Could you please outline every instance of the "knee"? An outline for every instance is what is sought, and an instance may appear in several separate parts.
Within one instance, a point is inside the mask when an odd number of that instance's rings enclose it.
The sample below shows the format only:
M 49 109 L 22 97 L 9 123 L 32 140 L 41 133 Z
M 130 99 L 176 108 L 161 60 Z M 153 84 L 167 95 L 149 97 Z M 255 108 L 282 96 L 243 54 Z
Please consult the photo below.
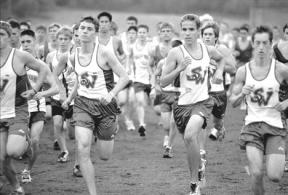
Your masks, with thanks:
M 267 175 L 269 179 L 270 180 L 276 183 L 277 183 L 281 180 L 282 174 L 281 173 L 277 173 L 275 172 L 271 173 L 267 172 Z
M 197 140 L 197 133 L 195 132 L 188 132 L 190 133 L 185 133 L 184 135 L 184 139 L 185 143 L 189 143 L 193 142 Z
M 261 169 L 254 169 L 250 170 L 250 175 L 251 173 L 252 177 L 254 177 L 256 181 L 258 181 L 262 180 L 263 176 L 263 173 Z

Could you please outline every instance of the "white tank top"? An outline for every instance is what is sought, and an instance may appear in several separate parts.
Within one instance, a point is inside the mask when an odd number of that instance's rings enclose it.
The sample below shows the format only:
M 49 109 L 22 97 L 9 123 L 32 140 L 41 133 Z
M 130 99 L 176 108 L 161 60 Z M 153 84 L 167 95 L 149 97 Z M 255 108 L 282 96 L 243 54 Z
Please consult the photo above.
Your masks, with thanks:
M 27 74 L 21 75 L 22 76 L 18 75 L 17 74 L 14 70 L 13 65 L 13 60 L 15 52 L 15 49 L 13 48 L 10 53 L 6 61 L 0 68 L 0 119 L 12 118 L 16 116 L 15 109 L 15 107 L 27 105 L 27 99 L 22 97 L 21 94 L 27 90 L 31 89 L 31 86 L 28 79 Z M 27 107 L 27 113 L 28 111 L 28 106 Z
M 75 73 L 76 71 L 78 77 L 79 87 L 77 91 L 79 96 L 83 96 L 90 99 L 100 99 L 106 95 L 113 89 L 114 85 L 114 81 L 113 72 L 110 68 L 110 70 L 103 70 L 99 65 L 97 59 L 98 50 L 99 44 L 96 43 L 93 52 L 91 59 L 88 65 L 81 65 L 79 61 L 79 48 L 76 49 L 75 54 Z
M 45 99 L 43 96 L 41 99 L 36 101 L 37 100 L 33 100 L 35 99 L 28 100 L 28 111 L 31 112 L 36 112 L 41 111 L 46 112 L 46 104 Z M 35 71 L 31 69 L 26 68 L 27 75 L 30 83 L 33 88 L 36 84 L 36 82 L 38 78 L 38 72 Z
M 198 102 L 203 101 L 209 98 L 208 91 L 208 75 L 210 59 L 206 46 L 201 42 L 199 41 L 196 43 L 200 44 L 200 45 L 202 52 L 202 58 L 200 59 L 194 59 L 188 52 L 183 45 L 179 46 L 183 54 L 183 58 L 188 57 L 192 60 L 191 64 L 188 65 L 185 70 L 180 73 L 180 88 L 185 88 L 185 90 L 181 90 L 178 102 L 179 106 L 180 105 L 194 104 Z
M 10 118 L 15 117 L 15 99 L 16 83 L 17 75 L 14 70 L 12 64 L 12 62 L 15 50 L 13 47 L 8 58 L 2 67 L 0 67 L 0 93 L 1 91 L 0 98 L 1 102 L 0 107 L 0 119 Z
M 66 95 L 66 88 L 64 87 L 63 80 L 63 71 L 58 77 L 58 78 L 60 82 L 61 87 L 65 90 L 63 91 L 64 90 L 59 90 L 61 91 L 57 94 L 51 97 L 53 98 L 53 99 L 58 101 L 60 100 L 60 96 L 62 96 L 66 97 L 67 93 Z M 59 62 L 57 58 L 57 53 L 58 53 L 57 51 L 53 51 L 53 57 L 51 65 L 52 65 L 52 71 L 54 71 Z
M 273 107 L 279 102 L 279 89 L 280 85 L 275 75 L 275 60 L 273 59 L 268 73 L 266 77 L 262 80 L 256 80 L 251 73 L 250 67 L 250 63 L 245 64 L 246 72 L 246 76 L 245 85 L 254 85 L 254 90 L 251 94 L 246 96 L 247 112 L 245 119 L 245 125 L 255 122 L 264 122 L 272 126 L 280 128 L 284 127 L 282 122 L 281 113 Z
M 132 46 L 133 55 L 133 59 L 135 64 L 135 68 L 134 72 L 135 76 L 134 80 L 135 82 L 139 82 L 145 84 L 150 84 L 150 75 L 148 69 L 150 65 L 149 64 L 150 59 L 149 50 L 149 45 L 147 42 L 146 45 L 142 48 L 141 49 L 137 42 Z

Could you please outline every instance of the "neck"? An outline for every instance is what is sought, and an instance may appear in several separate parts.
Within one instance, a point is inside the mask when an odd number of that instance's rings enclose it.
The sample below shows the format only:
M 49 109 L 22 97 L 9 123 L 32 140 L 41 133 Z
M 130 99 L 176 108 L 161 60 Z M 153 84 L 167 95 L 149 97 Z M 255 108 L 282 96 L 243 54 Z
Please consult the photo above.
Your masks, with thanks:
M 11 46 L 7 46 L 7 47 L 0 48 L 0 55 L 1 57 L 6 55 L 11 49 Z
M 11 43 L 11 46 L 14 48 L 20 48 L 20 43 L 16 42 L 15 43 Z
M 146 44 L 146 40 L 139 40 L 139 44 L 143 46 Z
M 164 40 L 163 43 L 164 46 L 170 46 L 171 40 Z
M 92 53 L 94 48 L 94 42 L 82 42 L 80 51 L 82 52 L 80 53 Z
M 263 67 L 269 66 L 271 58 L 267 55 L 267 56 L 263 58 L 257 57 L 254 59 L 255 61 L 256 66 Z
M 196 50 L 198 48 L 198 44 L 197 41 L 193 42 L 195 41 L 188 43 L 186 43 L 184 44 L 187 49 L 192 50 Z
M 104 39 L 110 38 L 110 34 L 109 31 L 102 31 L 100 32 L 99 33 L 99 38 Z

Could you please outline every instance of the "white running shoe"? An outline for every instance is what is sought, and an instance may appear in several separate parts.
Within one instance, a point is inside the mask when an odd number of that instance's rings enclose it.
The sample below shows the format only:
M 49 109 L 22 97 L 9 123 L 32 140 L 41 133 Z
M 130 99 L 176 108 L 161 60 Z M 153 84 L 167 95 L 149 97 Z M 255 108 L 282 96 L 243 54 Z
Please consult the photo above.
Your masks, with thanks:
M 31 174 L 30 176 L 30 171 L 26 169 L 24 169 L 21 174 L 21 182 L 24 184 L 31 183 L 32 181 Z

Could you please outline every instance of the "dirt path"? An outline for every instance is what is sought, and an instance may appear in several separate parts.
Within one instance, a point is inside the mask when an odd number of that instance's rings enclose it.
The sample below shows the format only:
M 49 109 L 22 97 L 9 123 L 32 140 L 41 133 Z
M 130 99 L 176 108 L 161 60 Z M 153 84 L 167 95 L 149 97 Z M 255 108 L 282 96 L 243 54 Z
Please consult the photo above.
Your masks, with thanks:
M 136 132 L 129 132 L 122 129 L 116 138 L 114 155 L 110 161 L 105 162 L 98 159 L 95 145 L 92 151 L 93 160 L 95 167 L 98 192 L 101 195 L 181 195 L 188 194 L 189 188 L 189 177 L 183 141 L 178 133 L 174 150 L 174 158 L 170 159 L 162 159 L 162 141 L 163 131 L 156 125 L 157 121 L 153 111 L 148 111 L 148 134 L 145 140 L 141 139 Z M 223 142 L 211 142 L 209 139 L 207 145 L 208 156 L 207 179 L 207 187 L 201 191 L 203 195 L 248 195 L 250 190 L 250 180 L 243 167 L 246 165 L 246 159 L 244 153 L 240 151 L 237 143 L 239 131 L 241 127 L 243 117 L 243 113 L 238 110 L 233 110 L 229 109 L 227 114 L 226 127 L 228 134 Z M 56 163 L 57 156 L 56 152 L 52 150 L 52 139 L 48 131 L 52 127 L 47 127 L 41 139 L 41 154 L 34 168 L 32 175 L 33 179 L 33 183 L 24 186 L 28 195 L 86 195 L 88 194 L 83 178 L 76 178 L 72 176 L 72 171 L 74 155 L 73 149 L 74 145 L 73 141 L 68 140 L 68 144 L 71 154 L 69 163 L 63 164 Z M 265 188 L 268 195 L 281 195 L 288 194 L 288 175 L 286 172 L 280 184 L 272 184 L 265 179 Z M 18 173 L 23 167 L 23 161 L 17 161 L 16 166 Z M 9 186 L 4 186 L 3 195 L 8 193 Z

